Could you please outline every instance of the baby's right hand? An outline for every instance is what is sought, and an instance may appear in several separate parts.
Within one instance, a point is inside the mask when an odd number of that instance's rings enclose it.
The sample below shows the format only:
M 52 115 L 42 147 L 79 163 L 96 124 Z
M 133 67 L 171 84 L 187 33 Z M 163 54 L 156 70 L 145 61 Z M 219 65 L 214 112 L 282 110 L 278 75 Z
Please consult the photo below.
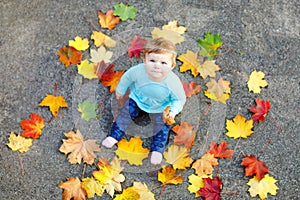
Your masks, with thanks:
M 123 97 L 123 95 L 122 95 L 117 92 L 116 93 L 116 98 L 117 100 L 121 100 Z

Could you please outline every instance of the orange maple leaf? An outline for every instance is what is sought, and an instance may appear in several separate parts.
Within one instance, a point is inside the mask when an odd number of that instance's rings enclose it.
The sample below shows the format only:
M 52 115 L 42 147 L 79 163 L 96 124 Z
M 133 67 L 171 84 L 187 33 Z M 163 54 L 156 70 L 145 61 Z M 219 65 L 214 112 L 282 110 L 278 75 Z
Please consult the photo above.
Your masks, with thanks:
M 79 51 L 77 50 L 73 47 L 67 47 L 65 46 L 61 48 L 60 49 L 57 53 L 59 55 L 59 59 L 62 63 L 63 64 L 67 67 L 71 64 L 79 64 L 82 58 L 83 54 Z
M 229 149 L 225 149 L 227 148 L 227 143 L 225 142 L 221 142 L 219 145 L 213 142 L 210 144 L 210 148 L 207 152 L 214 155 L 215 158 L 231 158 L 233 155 L 234 151 Z
M 101 28 L 108 28 L 110 30 L 114 29 L 116 25 L 120 22 L 120 18 L 119 17 L 115 17 L 113 14 L 113 10 L 110 10 L 106 12 L 106 14 L 103 13 L 99 11 L 98 14 L 99 22 L 101 26 Z
M 192 168 L 194 168 L 196 172 L 197 175 L 201 176 L 203 174 L 211 174 L 213 171 L 213 166 L 218 165 L 218 160 L 215 158 L 213 157 L 215 156 L 209 153 L 206 153 L 199 159 L 194 163 L 193 162 Z
M 195 95 L 199 93 L 201 88 L 201 86 L 200 85 L 196 85 L 196 82 L 193 81 L 189 83 L 185 82 L 182 82 L 183 87 L 186 95 L 186 97 L 192 97 L 190 96 Z
M 268 167 L 265 164 L 265 163 L 259 160 L 253 155 L 247 155 L 246 157 L 242 159 L 242 161 L 241 165 L 246 167 L 245 170 L 245 176 L 251 176 L 255 174 L 255 175 L 259 182 L 263 177 L 264 177 L 265 173 L 269 173 Z
M 170 184 L 182 184 L 183 178 L 182 176 L 176 176 L 176 170 L 174 168 L 170 167 L 163 166 L 162 171 L 163 172 L 158 172 L 158 181 L 160 181 L 163 185 Z
M 193 146 L 196 134 L 196 130 L 193 130 L 192 124 L 190 124 L 186 122 L 182 122 L 180 126 L 178 125 L 177 125 L 171 129 L 177 134 L 174 139 L 174 144 L 178 145 L 183 144 L 189 149 Z
M 30 118 L 31 119 L 21 121 L 20 124 L 20 125 L 24 131 L 20 134 L 24 137 L 27 137 L 35 139 L 39 138 L 42 133 L 42 129 L 44 128 L 44 118 L 40 117 L 40 115 L 39 114 L 31 113 Z
M 170 112 L 170 106 L 168 106 L 164 109 L 163 114 L 163 119 L 164 123 L 165 123 L 169 125 L 171 125 L 175 123 L 175 119 L 172 117 L 170 117 L 168 116 Z
M 58 111 L 60 107 L 68 107 L 68 105 L 63 96 L 55 96 L 48 94 L 46 94 L 46 96 L 39 105 L 40 106 L 47 106 L 49 107 L 52 114 L 55 118 L 58 114 Z
M 101 82 L 104 86 L 108 86 L 110 87 L 110 91 L 111 93 L 115 91 L 121 78 L 124 73 L 124 71 L 115 71 L 112 77 L 106 80 L 102 80 Z
M 72 200 L 70 199 L 79 200 L 85 200 L 86 198 L 85 199 L 86 194 L 85 190 L 81 187 L 81 182 L 77 177 L 75 178 L 67 178 L 67 181 L 65 182 L 60 182 L 58 186 L 64 190 L 62 194 L 62 200 Z

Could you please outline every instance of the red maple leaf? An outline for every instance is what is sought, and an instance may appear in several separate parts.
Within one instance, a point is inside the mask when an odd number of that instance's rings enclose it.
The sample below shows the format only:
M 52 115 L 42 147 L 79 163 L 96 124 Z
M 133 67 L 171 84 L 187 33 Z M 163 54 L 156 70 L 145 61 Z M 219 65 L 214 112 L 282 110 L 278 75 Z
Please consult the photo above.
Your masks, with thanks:
M 67 47 L 65 46 L 61 48 L 60 49 L 57 53 L 59 55 L 59 59 L 62 63 L 63 64 L 67 67 L 71 64 L 79 64 L 83 55 L 80 51 L 77 50 L 73 47 Z
M 248 154 L 246 157 L 242 159 L 242 161 L 241 165 L 246 167 L 245 170 L 245 176 L 251 176 L 255 174 L 258 180 L 261 180 L 264 176 L 265 173 L 269 173 L 268 167 L 265 164 L 265 163 L 259 160 L 253 155 L 248 156 Z
M 108 63 L 110 64 L 107 64 L 102 60 L 99 64 L 95 66 L 95 73 L 99 78 L 102 81 L 106 81 L 110 79 L 114 76 L 114 70 L 113 72 L 114 64 Z
M 213 179 L 209 178 L 204 178 L 202 179 L 204 183 L 204 187 L 199 190 L 198 193 L 201 196 L 205 198 L 205 200 L 220 200 L 220 192 L 222 188 L 222 181 L 217 175 L 217 177 Z
M 254 113 L 252 116 L 253 123 L 254 122 L 262 122 L 264 121 L 266 116 L 268 112 L 271 107 L 270 103 L 269 101 L 265 101 L 259 98 L 256 98 L 255 101 L 257 105 L 255 106 L 251 106 L 250 105 L 249 110 Z
M 227 143 L 225 142 L 221 142 L 219 145 L 213 142 L 210 144 L 210 148 L 207 152 L 214 155 L 215 158 L 231 158 L 233 155 L 234 151 L 229 149 L 225 149 L 227 148 Z
M 186 96 L 186 97 L 190 97 L 195 94 L 198 94 L 201 88 L 201 86 L 197 85 L 195 85 L 197 84 L 193 81 L 189 83 L 185 82 L 182 82 L 183 86 Z
M 124 71 L 114 71 L 112 76 L 106 80 L 103 80 L 101 81 L 102 85 L 110 87 L 110 91 L 111 93 L 115 91 L 121 78 L 124 73 Z
M 130 40 L 131 45 L 128 50 L 128 54 L 130 58 L 135 57 L 140 58 L 140 54 L 144 49 L 144 45 L 146 44 L 147 40 L 143 39 L 138 36 L 134 36 L 131 40 L 131 42 Z
M 196 134 L 196 130 L 193 130 L 192 124 L 190 124 L 186 122 L 182 122 L 180 126 L 178 125 L 174 126 L 172 129 L 177 135 L 174 139 L 174 144 L 177 145 L 183 144 L 189 149 L 191 148 L 194 143 L 195 138 Z
M 42 133 L 42 129 L 44 128 L 44 118 L 40 117 L 40 115 L 39 114 L 31 113 L 30 118 L 31 119 L 21 121 L 20 124 L 20 125 L 24 131 L 20 134 L 24 137 L 27 137 L 35 139 L 39 138 Z

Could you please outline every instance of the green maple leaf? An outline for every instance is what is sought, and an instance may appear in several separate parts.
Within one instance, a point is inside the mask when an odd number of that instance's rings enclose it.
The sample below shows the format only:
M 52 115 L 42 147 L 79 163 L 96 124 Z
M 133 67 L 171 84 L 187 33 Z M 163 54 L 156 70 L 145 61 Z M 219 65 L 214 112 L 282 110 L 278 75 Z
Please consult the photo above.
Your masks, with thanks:
M 114 6 L 114 14 L 115 16 L 119 16 L 121 20 L 122 21 L 126 21 L 128 18 L 133 19 L 134 19 L 138 10 L 133 6 L 124 5 L 123 3 L 119 3 Z
M 208 32 L 206 34 L 205 32 L 205 37 L 204 39 L 200 39 L 197 41 L 198 45 L 201 49 L 200 54 L 201 56 L 206 57 L 210 60 L 215 56 L 218 55 L 217 49 L 222 46 L 223 43 L 222 42 L 219 34 L 215 35 L 215 36 Z
M 78 111 L 81 112 L 81 117 L 87 121 L 90 121 L 88 120 L 96 118 L 97 114 L 96 116 L 96 111 L 98 107 L 98 106 L 99 105 L 90 103 L 89 99 L 87 99 L 82 102 L 78 104 Z

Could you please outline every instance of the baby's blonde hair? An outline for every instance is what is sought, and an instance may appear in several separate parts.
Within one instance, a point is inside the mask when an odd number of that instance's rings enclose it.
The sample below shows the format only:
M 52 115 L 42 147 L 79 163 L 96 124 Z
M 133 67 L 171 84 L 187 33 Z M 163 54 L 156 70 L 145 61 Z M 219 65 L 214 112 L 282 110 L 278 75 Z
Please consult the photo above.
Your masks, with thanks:
M 144 48 L 144 59 L 146 55 L 152 53 L 159 54 L 163 54 L 168 53 L 172 54 L 173 67 L 176 63 L 177 50 L 175 44 L 172 43 L 172 42 L 161 37 L 158 38 L 152 39 L 151 41 L 147 42 L 147 43 Z

